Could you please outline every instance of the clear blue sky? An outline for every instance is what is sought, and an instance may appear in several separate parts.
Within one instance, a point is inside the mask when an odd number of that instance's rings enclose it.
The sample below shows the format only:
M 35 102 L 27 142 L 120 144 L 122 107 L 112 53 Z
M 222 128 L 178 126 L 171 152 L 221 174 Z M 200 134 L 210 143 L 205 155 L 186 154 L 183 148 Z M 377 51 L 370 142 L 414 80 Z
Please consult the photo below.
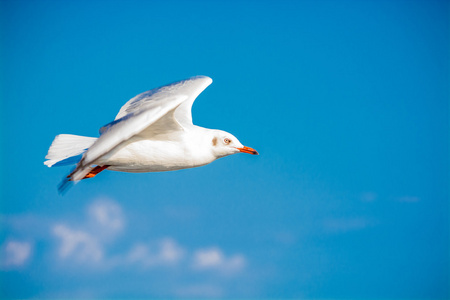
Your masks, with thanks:
M 337 299 L 446 299 L 450 293 L 449 175 L 450 1 L 0 1 L 1 34 L 1 227 L 0 240 L 1 298 L 86 299 L 183 297 Z M 241 154 L 227 157 L 201 168 L 165 173 L 131 174 L 107 171 L 74 187 L 62 198 L 55 187 L 70 168 L 48 168 L 42 163 L 54 136 L 63 132 L 96 137 L 99 127 L 111 121 L 125 101 L 146 90 L 195 75 L 208 75 L 215 81 L 199 97 L 193 107 L 194 122 L 204 127 L 227 130 L 261 153 L 258 157 Z

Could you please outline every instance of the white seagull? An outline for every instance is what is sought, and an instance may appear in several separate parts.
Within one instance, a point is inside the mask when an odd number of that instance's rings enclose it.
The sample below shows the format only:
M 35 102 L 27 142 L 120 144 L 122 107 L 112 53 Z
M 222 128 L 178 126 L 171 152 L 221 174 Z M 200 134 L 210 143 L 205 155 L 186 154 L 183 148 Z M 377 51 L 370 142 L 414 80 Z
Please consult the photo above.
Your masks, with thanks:
M 212 79 L 205 76 L 198 76 L 147 91 L 136 96 L 122 106 L 114 121 L 100 128 L 100 138 L 63 134 L 56 136 L 50 147 L 44 163 L 49 167 L 76 164 L 75 168 L 61 183 L 58 188 L 61 193 L 68 188 L 72 182 L 77 182 L 83 179 L 93 177 L 105 169 L 126 172 L 156 172 L 176 170 L 197 167 L 208 164 L 221 157 L 241 152 L 257 155 L 257 151 L 249 147 L 243 146 L 236 137 L 224 131 L 209 129 L 193 125 L 192 121 L 191 108 L 196 97 L 208 86 L 212 83 Z

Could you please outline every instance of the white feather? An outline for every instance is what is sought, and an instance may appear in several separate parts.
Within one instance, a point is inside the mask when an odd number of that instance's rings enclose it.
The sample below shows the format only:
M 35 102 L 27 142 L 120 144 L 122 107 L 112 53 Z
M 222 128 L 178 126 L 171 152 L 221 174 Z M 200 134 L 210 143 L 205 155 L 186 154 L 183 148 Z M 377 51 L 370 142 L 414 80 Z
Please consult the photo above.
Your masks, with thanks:
M 89 137 L 67 134 L 61 134 L 56 136 L 51 145 L 45 158 L 49 159 L 43 163 L 49 167 L 51 167 L 56 163 L 70 157 L 78 155 L 83 153 L 98 139 L 96 138 Z

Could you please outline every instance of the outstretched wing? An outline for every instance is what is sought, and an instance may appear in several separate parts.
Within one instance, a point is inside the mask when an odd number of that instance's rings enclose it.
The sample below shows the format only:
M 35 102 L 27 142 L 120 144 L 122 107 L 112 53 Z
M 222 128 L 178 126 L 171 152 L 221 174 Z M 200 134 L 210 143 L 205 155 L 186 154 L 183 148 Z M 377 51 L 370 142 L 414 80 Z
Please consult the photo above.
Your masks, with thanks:
M 61 185 L 59 190 L 63 190 L 67 187 L 64 182 L 81 180 L 92 170 L 93 166 L 98 159 L 120 146 L 132 137 L 144 131 L 159 120 L 164 119 L 163 124 L 172 129 L 176 126 L 192 124 L 191 107 L 195 99 L 212 81 L 209 77 L 199 76 L 148 91 L 138 95 L 127 102 L 120 110 L 115 120 L 101 128 L 101 135 L 89 149 L 85 153 L 75 169 Z M 157 126 L 159 131 L 164 130 L 161 126 Z
M 192 125 L 192 118 L 191 109 L 194 101 L 201 92 L 212 83 L 212 79 L 206 76 L 197 76 L 188 79 L 170 84 L 162 87 L 156 88 L 138 95 L 127 102 L 120 110 L 116 118 L 116 120 L 120 119 L 129 114 L 144 109 L 147 105 L 151 105 L 152 102 L 156 101 L 177 95 L 183 95 L 188 98 L 174 111 L 174 116 L 177 122 L 179 122 L 181 126 Z

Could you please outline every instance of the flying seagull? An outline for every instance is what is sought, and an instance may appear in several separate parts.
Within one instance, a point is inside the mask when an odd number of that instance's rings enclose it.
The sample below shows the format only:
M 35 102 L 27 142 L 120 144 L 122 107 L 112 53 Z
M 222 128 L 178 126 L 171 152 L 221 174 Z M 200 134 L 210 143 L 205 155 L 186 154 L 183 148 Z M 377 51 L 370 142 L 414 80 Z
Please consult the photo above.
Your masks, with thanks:
M 128 172 L 156 172 L 177 170 L 202 166 L 210 163 L 219 158 L 240 152 L 258 155 L 257 151 L 249 147 L 243 146 L 236 137 L 231 134 L 221 130 L 208 129 L 194 125 L 192 121 L 191 108 L 196 97 L 208 86 L 212 83 L 212 79 L 205 76 L 197 76 L 147 91 L 138 95 L 131 99 L 121 108 L 114 121 L 100 128 L 100 136 L 96 138 L 66 134 L 57 135 L 51 144 L 44 164 L 51 167 L 77 164 L 74 169 L 61 183 L 58 187 L 59 192 L 63 192 L 74 182 L 93 177 L 102 171 L 109 170 Z

